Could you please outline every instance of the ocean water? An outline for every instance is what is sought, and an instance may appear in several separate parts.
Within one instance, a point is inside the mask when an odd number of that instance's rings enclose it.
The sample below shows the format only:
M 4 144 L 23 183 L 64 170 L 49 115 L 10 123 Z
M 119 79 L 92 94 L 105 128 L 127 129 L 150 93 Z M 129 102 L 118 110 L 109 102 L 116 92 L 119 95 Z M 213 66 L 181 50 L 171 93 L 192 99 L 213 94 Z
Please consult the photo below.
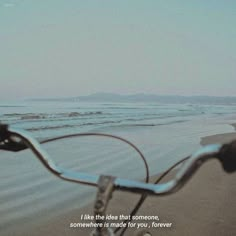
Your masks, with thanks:
M 122 128 L 135 127 L 144 127 L 167 126 L 171 124 L 185 122 L 196 118 L 197 117 L 204 117 L 221 116 L 235 113 L 235 105 L 231 105 L 183 104 L 144 103 L 108 103 L 82 102 L 74 101 L 66 102 L 56 101 L 52 102 L 44 101 L 23 101 L 19 102 L 0 102 L 0 122 L 3 123 L 9 124 L 15 127 L 25 129 L 31 132 L 36 138 L 41 139 L 49 138 L 61 135 L 74 133 L 77 132 L 90 132 L 103 129 L 101 128 L 118 127 Z
M 28 130 L 35 137 L 40 140 L 66 134 L 86 132 L 98 132 L 114 134 L 126 138 L 135 144 L 143 153 L 149 166 L 150 176 L 161 172 L 180 159 L 196 151 L 200 146 L 201 137 L 218 133 L 233 132 L 233 127 L 229 124 L 235 122 L 236 110 L 234 105 L 204 104 L 127 103 L 123 103 L 61 102 L 46 102 L 27 101 L 23 102 L 0 102 L 0 122 L 9 124 L 15 127 Z M 63 181 L 48 172 L 29 150 L 16 153 L 0 151 L 0 161 L 1 165 L 0 180 L 0 235 L 25 235 L 29 228 L 40 227 L 44 223 L 71 211 L 78 210 L 87 204 L 91 204 L 95 197 L 96 189 L 88 186 Z M 57 164 L 66 168 L 95 174 L 110 174 L 129 179 L 143 180 L 145 176 L 145 168 L 139 155 L 133 149 L 113 140 L 96 138 L 67 139 L 47 144 L 43 146 Z M 135 203 L 131 202 L 131 206 Z
M 177 161 L 181 158 L 194 152 L 200 145 L 200 138 L 206 136 L 221 133 L 233 131 L 233 127 L 229 125 L 228 117 L 235 117 L 236 111 L 236 105 L 204 104 L 195 104 L 141 103 L 108 103 L 110 102 L 103 103 L 70 101 L 26 101 L 22 102 L 0 103 L 0 122 L 8 124 L 16 128 L 25 129 L 40 141 L 46 139 L 68 134 L 92 132 L 99 133 L 107 133 L 119 136 L 125 138 L 133 143 L 141 150 L 148 162 L 151 176 L 161 172 Z M 107 138 L 96 137 L 88 138 L 76 138 L 55 142 L 55 144 L 44 145 L 53 160 L 57 163 L 72 166 L 78 166 L 80 170 L 87 172 L 106 174 L 116 174 L 117 176 L 131 178 L 144 178 L 144 173 L 140 174 L 136 169 L 143 169 L 143 165 L 136 161 L 140 159 L 135 151 L 116 140 L 111 140 Z M 129 163 L 132 163 L 133 171 L 128 170 Z M 130 159 L 131 155 L 136 157 Z

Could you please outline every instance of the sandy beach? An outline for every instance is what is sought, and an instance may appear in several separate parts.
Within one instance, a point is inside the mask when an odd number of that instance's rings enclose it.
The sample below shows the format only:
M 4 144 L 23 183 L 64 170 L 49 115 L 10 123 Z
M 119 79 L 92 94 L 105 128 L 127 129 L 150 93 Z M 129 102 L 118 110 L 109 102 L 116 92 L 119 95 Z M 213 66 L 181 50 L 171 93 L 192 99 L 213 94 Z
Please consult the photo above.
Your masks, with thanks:
M 148 229 L 153 235 L 173 236 L 180 235 L 219 235 L 230 236 L 235 234 L 236 230 L 235 220 L 236 202 L 234 198 L 236 193 L 235 174 L 229 175 L 223 172 L 220 164 L 216 161 L 210 161 L 203 166 L 185 187 L 175 194 L 165 197 L 148 197 L 138 213 L 141 216 L 158 216 L 159 220 L 157 223 L 170 223 L 171 227 L 167 228 L 155 227 L 153 226 Z M 16 194 L 22 194 L 25 200 L 23 205 L 17 206 L 17 200 L 13 199 L 12 206 L 5 206 L 6 198 L 3 197 L 5 191 L 7 196 L 7 191 L 4 190 L 4 183 L 1 185 L 3 190 L 0 197 L 1 209 L 1 221 L 0 234 L 6 236 L 10 235 L 21 236 L 26 235 L 33 236 L 46 235 L 59 236 L 66 235 L 70 236 L 75 235 L 88 235 L 92 228 L 71 228 L 69 224 L 81 222 L 80 216 L 83 214 L 93 215 L 92 205 L 88 203 L 95 197 L 95 190 L 89 189 L 91 197 L 80 195 L 78 190 L 71 184 L 66 183 L 68 187 L 61 196 L 59 180 L 54 188 L 58 190 L 57 198 L 54 194 L 53 198 L 48 195 L 49 204 L 55 205 L 53 208 L 45 208 L 39 209 L 40 205 L 39 201 L 44 199 L 44 195 L 40 198 L 40 189 L 43 189 L 39 183 L 38 188 L 39 191 L 35 192 L 27 187 L 25 192 Z M 109 206 L 108 213 L 114 216 L 124 215 L 128 215 L 132 207 L 139 197 L 138 195 L 125 193 L 115 192 Z M 201 137 L 201 145 L 205 145 L 211 143 L 224 143 L 236 138 L 236 132 L 214 135 Z M 35 178 L 45 177 L 49 181 L 53 181 L 51 176 L 45 171 Z M 37 213 L 27 214 L 21 218 L 20 215 L 34 208 L 38 209 Z M 126 235 L 132 235 L 137 229 L 134 227 L 128 229 Z M 6 217 L 12 211 L 14 216 L 19 216 L 11 220 Z M 12 178 L 20 178 L 16 185 L 24 175 L 20 176 L 16 171 Z M 78 205 L 81 198 L 87 198 L 88 202 Z M 56 201 L 64 196 L 68 200 L 63 203 Z M 33 197 L 33 204 L 29 209 L 27 206 L 31 200 Z M 31 162 L 31 167 L 39 164 Z M 12 159 L 12 165 L 17 159 Z M 14 191 L 18 191 L 15 186 Z
M 203 137 L 201 140 L 201 144 L 204 145 L 215 143 L 227 143 L 231 141 L 236 138 L 236 133 L 234 132 L 230 133 L 224 134 L 219 134 Z M 236 124 L 231 124 L 232 125 L 236 130 Z

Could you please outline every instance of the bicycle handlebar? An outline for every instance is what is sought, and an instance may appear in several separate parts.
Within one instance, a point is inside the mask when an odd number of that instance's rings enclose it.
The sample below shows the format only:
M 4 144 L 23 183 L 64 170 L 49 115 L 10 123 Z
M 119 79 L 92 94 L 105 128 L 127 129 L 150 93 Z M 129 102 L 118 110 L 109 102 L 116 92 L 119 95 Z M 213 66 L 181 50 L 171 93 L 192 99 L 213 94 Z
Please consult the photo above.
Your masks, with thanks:
M 152 195 L 166 195 L 175 192 L 183 186 L 206 160 L 217 158 L 221 163 L 224 170 L 229 173 L 236 171 L 236 140 L 230 143 L 222 145 L 218 144 L 208 145 L 200 149 L 191 156 L 183 165 L 179 170 L 174 178 L 167 183 L 159 184 L 144 183 L 120 178 L 115 178 L 114 183 L 114 189 L 131 192 Z M 32 137 L 26 131 L 11 128 L 6 125 L 0 125 L 0 150 L 17 151 L 30 148 L 36 156 L 48 170 L 58 177 L 67 181 L 79 183 L 94 186 L 98 186 L 99 175 L 87 174 L 88 173 L 70 171 L 57 166 L 51 159 L 47 153 L 42 148 L 37 140 Z

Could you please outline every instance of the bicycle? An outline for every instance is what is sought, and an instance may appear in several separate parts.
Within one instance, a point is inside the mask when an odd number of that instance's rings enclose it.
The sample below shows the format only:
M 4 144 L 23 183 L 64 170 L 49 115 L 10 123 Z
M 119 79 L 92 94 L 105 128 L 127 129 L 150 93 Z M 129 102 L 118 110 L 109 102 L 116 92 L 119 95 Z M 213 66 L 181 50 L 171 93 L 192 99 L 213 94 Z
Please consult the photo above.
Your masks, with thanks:
M 163 173 L 154 184 L 149 183 L 149 169 L 145 157 L 137 147 L 126 139 L 116 136 L 108 134 L 96 133 L 80 133 L 61 136 L 45 140 L 40 143 L 25 131 L 12 128 L 4 124 L 0 124 L 0 149 L 4 150 L 17 152 L 29 148 L 46 168 L 54 175 L 66 181 L 92 186 L 98 188 L 97 194 L 94 206 L 94 216 L 96 229 L 90 234 L 93 236 L 111 236 L 121 231 L 120 235 L 124 234 L 127 228 L 128 223 L 137 212 L 142 204 L 149 195 L 160 196 L 171 194 L 176 192 L 185 185 L 204 162 L 211 159 L 215 158 L 220 161 L 225 172 L 232 173 L 236 171 L 236 140 L 228 144 L 214 144 L 203 147 L 192 155 L 184 158 L 176 163 Z M 127 144 L 138 153 L 144 163 L 146 171 L 146 176 L 145 183 L 133 180 L 129 180 L 107 175 L 95 175 L 82 172 L 64 169 L 54 163 L 46 151 L 41 146 L 42 143 L 47 143 L 62 139 L 73 137 L 83 137 L 86 136 L 101 136 L 118 140 Z M 114 231 L 106 225 L 106 210 L 113 191 L 116 190 L 131 192 L 141 194 L 141 196 L 135 207 L 130 214 L 131 218 L 123 221 L 125 226 L 116 228 Z M 159 183 L 162 178 L 180 163 L 184 163 L 178 170 L 174 178 L 166 183 Z M 151 235 L 147 230 L 141 234 L 146 236 Z

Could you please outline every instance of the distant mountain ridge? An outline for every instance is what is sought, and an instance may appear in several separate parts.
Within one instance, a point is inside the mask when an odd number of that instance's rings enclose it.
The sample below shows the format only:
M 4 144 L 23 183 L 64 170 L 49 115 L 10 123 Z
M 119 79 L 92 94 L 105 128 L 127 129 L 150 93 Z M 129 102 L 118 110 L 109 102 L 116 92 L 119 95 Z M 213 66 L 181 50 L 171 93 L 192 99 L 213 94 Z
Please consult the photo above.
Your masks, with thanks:
M 169 103 L 190 103 L 223 104 L 236 104 L 236 96 L 234 97 L 228 97 L 206 96 L 192 96 L 170 95 L 164 95 L 148 94 L 144 94 L 140 93 L 136 94 L 124 95 L 112 93 L 96 93 L 89 95 L 72 97 L 56 98 L 41 98 L 29 99 L 32 101 L 71 101 L 94 102 L 146 102 Z

